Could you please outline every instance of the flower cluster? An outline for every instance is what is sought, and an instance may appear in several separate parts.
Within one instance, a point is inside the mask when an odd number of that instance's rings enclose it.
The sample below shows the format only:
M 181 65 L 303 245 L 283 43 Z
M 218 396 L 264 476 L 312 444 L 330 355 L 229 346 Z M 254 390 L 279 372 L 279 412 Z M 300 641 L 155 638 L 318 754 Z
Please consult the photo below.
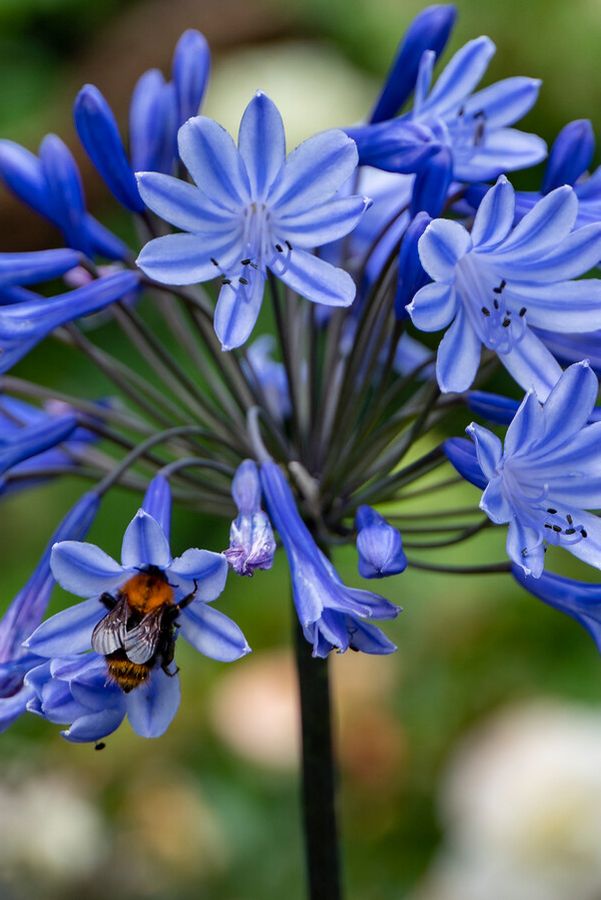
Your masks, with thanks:
M 249 99 L 235 140 L 215 121 L 198 113 L 209 79 L 210 55 L 203 35 L 186 31 L 175 50 L 170 78 L 153 69 L 140 77 L 132 96 L 127 140 L 100 89 L 86 84 L 75 99 L 74 120 L 82 145 L 113 197 L 135 220 L 138 246 L 128 246 L 89 213 L 75 156 L 57 135 L 45 136 L 37 155 L 8 140 L 0 141 L 0 179 L 18 198 L 56 227 L 64 248 L 0 254 L 0 492 L 30 489 L 52 477 L 83 479 L 92 484 L 58 526 L 37 566 L 0 621 L 0 726 L 6 728 L 27 710 L 61 726 L 68 741 L 98 742 L 127 719 L 139 736 L 158 737 L 169 726 L 179 705 L 178 645 L 181 638 L 217 662 L 234 662 L 251 650 L 239 626 L 214 606 L 230 576 L 267 579 L 280 542 L 287 560 L 301 653 L 324 660 L 332 651 L 389 654 L 397 648 L 382 628 L 400 609 L 378 592 L 343 581 L 336 568 L 339 545 L 355 544 L 359 579 L 400 577 L 407 567 L 452 573 L 507 573 L 534 595 L 584 624 L 600 646 L 599 587 L 544 571 L 559 547 L 595 569 L 601 568 L 601 418 L 597 404 L 601 343 L 601 169 L 589 174 L 595 139 L 588 121 L 566 124 L 549 151 L 541 137 L 515 127 L 536 102 L 541 82 L 521 75 L 479 87 L 496 47 L 488 36 L 469 41 L 433 76 L 455 22 L 453 6 L 427 7 L 410 25 L 371 113 L 358 125 L 324 131 L 289 149 L 279 109 L 261 90 Z M 69 346 L 113 383 L 116 395 L 93 401 L 17 377 L 10 370 L 47 339 Z M 118 561 L 85 539 L 106 493 L 117 484 L 137 496 Z M 445 505 L 414 518 L 411 497 L 440 494 L 456 476 L 414 484 L 449 463 L 482 494 L 463 525 Z M 430 561 L 429 553 L 471 539 L 491 523 L 507 527 L 507 559 L 459 567 Z M 214 546 L 171 555 L 170 524 L 172 503 L 229 523 L 229 535 L 213 528 Z M 508 175 L 546 159 L 540 190 L 515 190 Z M 97 340 L 97 325 L 109 319 L 121 332 L 129 351 L 114 354 Z M 66 609 L 46 619 L 46 611 L 56 582 L 74 599 Z M 500 363 L 513 381 L 509 397 L 491 391 Z M 468 437 L 447 437 L 463 414 Z M 273 334 L 265 324 L 262 306 L 271 307 Z M 491 426 L 468 422 L 474 414 Z

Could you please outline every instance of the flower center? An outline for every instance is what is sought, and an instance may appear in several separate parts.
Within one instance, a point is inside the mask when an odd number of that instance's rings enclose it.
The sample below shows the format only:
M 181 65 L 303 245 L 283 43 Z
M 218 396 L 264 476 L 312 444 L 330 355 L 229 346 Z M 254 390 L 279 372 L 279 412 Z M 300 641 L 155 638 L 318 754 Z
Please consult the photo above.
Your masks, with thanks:
M 457 266 L 457 290 L 475 330 L 484 345 L 499 354 L 508 353 L 525 337 L 527 326 L 526 319 L 527 307 L 510 304 L 506 293 L 507 283 L 505 279 L 498 279 L 481 261 L 476 259 L 477 254 L 471 252 L 461 259 Z

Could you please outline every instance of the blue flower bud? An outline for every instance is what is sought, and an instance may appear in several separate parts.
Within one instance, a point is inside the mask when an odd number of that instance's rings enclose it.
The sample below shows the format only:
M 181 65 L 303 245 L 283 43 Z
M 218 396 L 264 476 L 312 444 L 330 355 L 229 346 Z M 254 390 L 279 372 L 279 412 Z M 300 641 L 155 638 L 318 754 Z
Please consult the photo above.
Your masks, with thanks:
M 442 213 L 447 197 L 453 174 L 453 158 L 451 148 L 443 147 L 434 155 L 429 158 L 427 162 L 417 173 L 415 180 L 410 210 L 410 215 L 415 216 L 418 212 L 424 211 L 434 218 Z
M 431 280 L 423 268 L 418 251 L 418 242 L 431 220 L 430 216 L 425 212 L 420 212 L 414 218 L 408 228 L 402 241 L 399 256 L 399 273 L 394 307 L 396 318 L 400 320 L 408 317 L 405 307 L 410 303 L 417 291 Z
M 374 123 L 388 119 L 395 115 L 405 102 L 414 88 L 422 55 L 427 50 L 432 50 L 437 58 L 441 54 L 445 47 L 455 22 L 456 8 L 451 5 L 434 5 L 428 7 L 416 16 L 409 27 L 400 44 L 379 97 L 370 118 L 370 122 Z
M 69 270 L 81 264 L 81 255 L 77 251 L 69 249 L 51 249 L 46 250 L 18 253 L 0 253 L 0 283 L 1 287 L 31 284 L 59 277 Z
M 443 445 L 444 451 L 447 458 L 462 477 L 476 486 L 483 489 L 486 487 L 488 482 L 478 462 L 475 446 L 468 439 L 456 437 L 447 439 Z
M 4 473 L 13 466 L 24 460 L 43 452 L 65 440 L 75 430 L 77 423 L 76 417 L 72 413 L 57 417 L 47 417 L 43 421 L 18 430 L 10 440 L 4 443 L 0 450 L 0 474 Z
M 372 125 L 361 125 L 343 129 L 345 133 L 355 141 L 359 155 L 359 163 L 394 173 L 411 174 L 420 170 L 433 155 L 437 154 L 441 147 L 430 128 L 400 119 L 396 119 Z
M 567 184 L 574 185 L 578 178 L 588 169 L 594 153 L 595 145 L 594 132 L 590 121 L 583 119 L 570 122 L 561 130 L 551 148 L 545 170 L 542 188 L 542 193 L 546 194 L 558 187 Z
M 402 538 L 400 532 L 387 522 L 385 518 L 370 506 L 362 505 L 357 509 L 356 516 L 357 540 L 357 549 L 359 557 L 359 574 L 365 578 L 379 578 L 399 574 L 407 568 L 407 560 L 402 545 Z
M 70 151 L 58 136 L 50 134 L 45 137 L 40 146 L 40 160 L 43 175 L 45 179 L 55 220 L 59 222 L 67 243 L 82 250 L 86 255 L 91 255 L 90 243 L 84 224 L 86 208 L 81 177 L 76 163 Z
M 142 508 L 157 521 L 166 537 L 169 541 L 170 530 L 172 499 L 170 485 L 168 479 L 161 475 L 157 475 L 149 484 L 142 504 Z
M 232 495 L 239 512 L 230 529 L 230 544 L 225 553 L 228 562 L 238 575 L 253 576 L 255 569 L 270 569 L 273 563 L 276 546 L 270 521 L 267 515 L 261 508 L 261 487 L 258 470 L 254 461 L 247 459 L 241 463 L 237 470 L 232 483 Z
M 204 95 L 210 71 L 210 51 L 204 35 L 194 29 L 189 29 L 182 34 L 175 48 L 172 69 L 172 76 L 175 89 L 178 124 L 178 128 L 189 118 L 197 115 Z
M 77 96 L 74 107 L 74 119 L 76 128 L 85 150 L 101 176 L 117 200 L 134 213 L 143 212 L 145 207 L 139 195 L 135 178 L 125 151 L 116 121 L 111 109 L 101 92 L 93 85 L 88 84 L 83 87 Z
M 137 171 L 155 171 L 169 174 L 172 170 L 176 153 L 177 116 L 175 90 L 173 85 L 166 82 L 161 72 L 153 68 L 142 75 L 135 86 L 130 106 L 129 127 L 129 138 L 132 170 Z
M 496 424 L 509 425 L 518 409 L 520 403 L 514 399 L 495 394 L 482 391 L 470 391 L 466 393 L 467 406 L 471 411 Z

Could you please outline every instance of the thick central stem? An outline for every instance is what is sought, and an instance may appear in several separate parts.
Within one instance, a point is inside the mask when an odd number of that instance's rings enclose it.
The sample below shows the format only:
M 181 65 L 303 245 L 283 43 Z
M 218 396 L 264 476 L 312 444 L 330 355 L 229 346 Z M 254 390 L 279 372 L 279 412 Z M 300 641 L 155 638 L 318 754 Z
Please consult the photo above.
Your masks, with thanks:
M 336 807 L 336 777 L 333 750 L 328 659 L 314 659 L 295 614 L 296 661 L 300 692 L 302 735 L 302 799 L 309 900 L 341 900 L 340 867 L 338 843 Z

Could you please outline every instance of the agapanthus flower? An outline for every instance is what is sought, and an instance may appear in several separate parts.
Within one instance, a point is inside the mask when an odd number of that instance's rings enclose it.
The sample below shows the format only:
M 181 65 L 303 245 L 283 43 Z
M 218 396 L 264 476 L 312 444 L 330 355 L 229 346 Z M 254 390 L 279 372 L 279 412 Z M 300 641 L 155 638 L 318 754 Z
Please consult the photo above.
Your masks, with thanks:
M 490 38 L 483 36 L 469 42 L 453 56 L 431 88 L 436 52 L 426 49 L 422 55 L 416 81 L 413 109 L 397 119 L 345 129 L 358 143 L 360 162 L 393 171 L 403 172 L 420 171 L 442 146 L 448 148 L 452 156 L 452 176 L 455 180 L 468 182 L 493 179 L 502 173 L 535 165 L 546 156 L 546 145 L 539 137 L 510 127 L 525 115 L 536 101 L 540 87 L 540 80 L 522 77 L 508 78 L 473 93 L 484 74 L 496 48 Z M 428 139 L 432 147 L 432 154 L 425 153 Z M 424 144 L 419 145 L 418 134 Z
M 543 404 L 533 391 L 527 394 L 508 429 L 503 443 L 490 431 L 473 423 L 466 429 L 476 445 L 477 460 L 487 484 L 479 506 L 496 525 L 508 523 L 507 552 L 512 561 L 527 574 L 537 578 L 544 570 L 545 544 L 560 546 L 591 565 L 601 569 L 601 519 L 586 510 L 601 508 L 601 422 L 587 424 L 598 394 L 598 381 L 586 361 L 567 368 Z
M 134 728 L 145 737 L 162 734 L 176 712 L 179 704 L 179 687 L 176 670 L 170 668 L 173 645 L 179 633 L 201 653 L 214 659 L 230 662 L 246 654 L 251 650 L 236 623 L 209 605 L 223 592 L 227 574 L 227 563 L 223 554 L 192 548 L 173 559 L 168 540 L 171 498 L 163 478 L 150 484 L 145 502 L 154 513 L 149 513 L 143 504 L 124 534 L 120 564 L 95 545 L 74 541 L 61 541 L 53 547 L 51 562 L 53 576 L 66 591 L 86 599 L 47 620 L 29 638 L 25 645 L 32 653 L 49 658 L 70 656 L 92 649 L 105 658 L 105 676 L 114 681 L 125 694 L 125 708 Z
M 267 460 L 261 466 L 261 479 L 265 500 L 272 520 L 281 538 L 289 563 L 294 603 L 305 638 L 313 646 L 313 656 L 326 657 L 334 649 L 344 653 L 348 648 L 374 654 L 393 653 L 396 648 L 380 629 L 365 620 L 395 618 L 400 609 L 382 597 L 372 592 L 348 587 L 342 583 L 334 567 L 317 545 L 299 514 L 291 489 L 277 464 Z
M 94 254 L 114 260 L 127 260 L 131 253 L 126 245 L 92 216 L 87 211 L 79 169 L 71 153 L 64 143 L 56 135 L 48 135 L 41 144 L 38 157 L 20 145 L 8 140 L 0 140 L 0 177 L 8 189 L 21 200 L 59 228 L 68 244 L 87 255 Z
M 30 669 L 42 661 L 36 654 L 22 647 L 22 643 L 40 623 L 46 611 L 55 583 L 50 567 L 51 549 L 55 542 L 67 539 L 81 539 L 86 535 L 96 515 L 100 501 L 99 495 L 92 491 L 83 496 L 68 513 L 56 530 L 28 581 L 11 602 L 0 622 L 0 730 L 4 730 L 25 711 L 26 706 L 32 695 L 31 690 L 23 682 L 24 675 Z
M 356 517 L 357 539 L 357 549 L 359 560 L 359 574 L 365 578 L 379 578 L 399 574 L 407 568 L 407 559 L 403 550 L 401 533 L 374 509 L 366 505 L 360 505 L 357 510 Z
M 278 110 L 265 94 L 258 92 L 248 105 L 241 121 L 237 147 L 227 132 L 213 120 L 202 116 L 190 119 L 178 132 L 179 154 L 197 186 L 157 173 L 138 173 L 140 193 L 147 205 L 165 220 L 187 232 L 158 237 L 144 246 L 137 263 L 148 276 L 162 283 L 183 285 L 221 278 L 221 287 L 215 311 L 215 329 L 224 349 L 238 347 L 248 339 L 259 313 L 268 269 L 293 290 L 312 301 L 330 306 L 349 306 L 356 293 L 351 275 L 310 253 L 312 249 L 342 237 L 354 228 L 369 203 L 362 195 L 338 197 L 336 193 L 357 167 L 356 145 L 341 131 L 328 131 L 307 140 L 286 158 L 284 127 Z
M 418 243 L 421 263 L 434 282 L 420 289 L 407 309 L 415 326 L 424 331 L 448 329 L 439 346 L 437 360 L 437 379 L 442 390 L 460 392 L 470 388 L 478 368 L 482 345 L 493 351 L 519 384 L 527 390 L 535 390 L 542 401 L 561 375 L 561 367 L 532 328 L 544 327 L 555 332 L 587 332 L 601 327 L 601 281 L 596 279 L 572 280 L 591 269 L 601 254 L 601 222 L 572 231 L 578 211 L 577 197 L 569 186 L 560 187 L 541 199 L 514 228 L 515 191 L 504 176 L 486 194 L 477 212 L 471 233 L 458 222 L 436 218 L 428 227 Z
M 261 507 L 261 487 L 258 469 L 254 460 L 246 459 L 237 468 L 232 484 L 232 496 L 238 509 L 238 515 L 231 525 L 229 546 L 224 555 L 232 568 L 239 575 L 252 576 L 257 569 L 268 569 L 272 567 L 276 546 L 270 521 L 267 515 Z

